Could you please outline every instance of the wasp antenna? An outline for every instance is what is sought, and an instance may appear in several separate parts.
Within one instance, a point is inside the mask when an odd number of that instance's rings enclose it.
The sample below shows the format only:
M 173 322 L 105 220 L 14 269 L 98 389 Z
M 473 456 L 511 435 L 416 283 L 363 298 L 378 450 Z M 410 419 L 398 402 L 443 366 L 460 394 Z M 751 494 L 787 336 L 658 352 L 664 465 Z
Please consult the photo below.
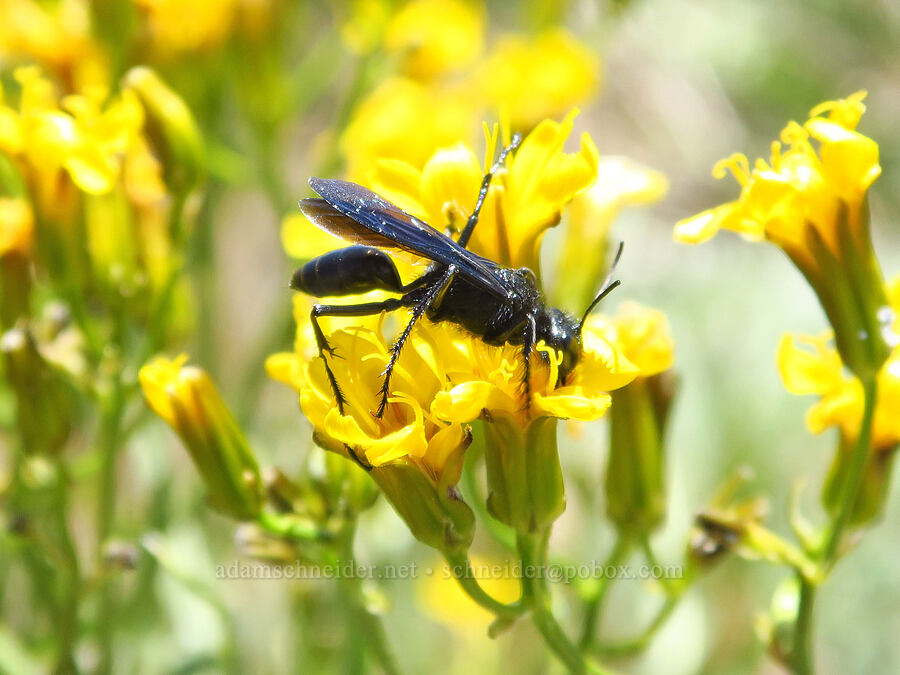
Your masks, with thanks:
M 579 335 L 588 316 L 595 306 L 617 287 L 621 284 L 620 280 L 612 280 L 613 275 L 622 255 L 624 247 L 624 242 L 620 241 L 617 251 L 608 273 L 603 283 L 599 292 L 589 305 L 584 313 L 579 325 Z

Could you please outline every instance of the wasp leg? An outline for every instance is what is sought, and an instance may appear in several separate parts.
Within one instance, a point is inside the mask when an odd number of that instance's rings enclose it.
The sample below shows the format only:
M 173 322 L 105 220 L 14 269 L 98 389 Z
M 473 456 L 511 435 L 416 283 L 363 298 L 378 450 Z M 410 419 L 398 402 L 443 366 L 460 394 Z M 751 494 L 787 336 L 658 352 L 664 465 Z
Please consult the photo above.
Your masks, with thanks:
M 480 213 L 486 198 L 493 175 L 501 168 L 508 154 L 517 148 L 521 141 L 521 135 L 517 133 L 512 137 L 510 145 L 502 149 L 496 161 L 490 168 L 483 178 L 476 203 L 472 213 L 467 220 L 467 222 L 457 241 L 460 246 L 465 247 L 478 221 Z
M 393 370 L 402 349 L 411 332 L 413 327 L 418 320 L 438 298 L 440 298 L 456 274 L 457 267 L 450 265 L 443 274 L 425 293 L 420 300 L 413 305 L 410 319 L 405 328 L 392 345 L 390 358 L 383 372 L 384 380 L 380 394 L 379 404 L 374 417 L 381 418 L 385 411 L 390 390 L 390 382 Z M 404 296 L 403 301 L 408 297 Z
M 530 374 L 531 366 L 530 362 L 536 342 L 536 321 L 533 314 L 529 314 L 525 323 L 523 339 L 524 376 L 523 380 L 525 399 L 525 404 L 524 409 L 526 414 L 530 414 L 531 392 Z
M 323 360 L 327 376 L 335 397 L 339 412 L 343 416 L 345 399 L 327 359 L 324 354 L 334 357 L 336 352 L 330 345 L 319 324 L 318 317 L 327 316 L 342 316 L 346 317 L 375 315 L 383 311 L 393 311 L 403 306 L 400 299 L 392 298 L 381 302 L 369 303 L 354 305 L 314 305 L 310 315 L 311 322 L 319 354 Z

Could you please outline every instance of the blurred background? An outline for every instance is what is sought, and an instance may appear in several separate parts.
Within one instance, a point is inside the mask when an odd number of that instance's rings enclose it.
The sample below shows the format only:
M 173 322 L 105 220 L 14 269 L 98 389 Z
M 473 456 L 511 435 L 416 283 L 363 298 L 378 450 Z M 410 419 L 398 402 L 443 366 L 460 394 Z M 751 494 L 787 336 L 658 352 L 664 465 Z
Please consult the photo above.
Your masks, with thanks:
M 521 127 L 580 108 L 570 145 L 588 131 L 603 156 L 625 156 L 668 177 L 668 194 L 655 204 L 622 210 L 611 234 L 627 244 L 619 271 L 624 285 L 604 311 L 629 298 L 663 310 L 671 323 L 681 384 L 671 423 L 667 458 L 668 516 L 656 539 L 663 563 L 681 563 L 694 516 L 741 466 L 752 468 L 751 490 L 769 497 L 769 526 L 784 533 L 790 495 L 799 481 L 804 512 L 821 518 L 818 494 L 835 438 L 809 435 L 803 420 L 810 401 L 785 392 L 775 365 L 775 348 L 783 332 L 820 333 L 827 324 L 811 290 L 777 247 L 747 244 L 728 232 L 699 248 L 672 242 L 675 221 L 735 197 L 735 184 L 711 178 L 712 164 L 735 151 L 762 157 L 788 120 L 804 121 L 813 105 L 867 88 L 867 112 L 859 129 L 880 143 L 883 174 L 870 191 L 873 237 L 888 279 L 900 270 L 900 5 L 888 0 L 620 0 L 463 3 L 470 19 L 436 18 L 424 38 L 439 43 L 432 55 L 417 51 L 417 35 L 396 22 L 406 3 L 166 0 L 41 2 L 0 0 L 0 75 L 8 92 L 17 66 L 38 63 L 66 93 L 99 76 L 114 84 L 133 65 L 150 64 L 190 108 L 206 144 L 206 175 L 187 259 L 195 273 L 187 301 L 194 319 L 167 347 L 171 354 L 184 350 L 212 376 L 246 432 L 261 464 L 296 473 L 316 451 L 293 392 L 265 377 L 265 357 L 291 348 L 293 328 L 288 280 L 298 261 L 284 252 L 281 225 L 308 191 L 309 175 L 364 177 L 375 157 L 396 156 L 421 165 L 434 148 L 462 139 L 482 152 L 481 120 L 494 122 L 505 105 Z M 234 522 L 207 508 L 201 480 L 176 438 L 159 419 L 141 416 L 120 457 L 113 538 L 140 558 L 136 569 L 120 571 L 111 582 L 122 602 L 115 618 L 117 672 L 336 672 L 353 633 L 335 609 L 334 589 L 327 580 L 290 581 L 217 579 L 215 568 L 248 558 Z M 757 621 L 786 570 L 729 557 L 697 581 L 643 655 L 610 663 L 633 673 L 777 673 L 757 635 Z M 454 596 L 453 584 L 422 579 L 381 581 L 371 590 L 381 605 L 388 637 L 405 672 L 561 672 L 524 622 L 493 641 L 484 635 L 490 619 Z M 816 649 L 821 673 L 896 672 L 900 667 L 900 568 L 900 502 L 891 498 L 882 521 L 824 585 L 817 607 Z M 599 496 L 607 433 L 601 420 L 561 444 L 569 506 L 557 525 L 552 546 L 573 561 L 605 560 L 613 539 Z M 10 561 L 18 549 L 4 538 L 0 671 L 41 672 L 50 667 L 47 626 L 39 624 L 23 570 Z M 361 563 L 438 565 L 435 552 L 417 543 L 383 500 L 362 516 L 356 552 Z M 641 580 L 616 584 L 601 630 L 612 637 L 632 634 L 651 617 L 660 600 Z M 70 494 L 68 517 L 76 542 L 91 542 L 95 485 L 88 478 Z M 91 416 L 67 448 L 78 471 L 91 477 Z M 7 458 L 15 423 L 4 384 L 1 445 Z M 488 558 L 497 552 L 481 533 L 473 551 Z M 97 660 L 88 641 L 79 657 L 87 669 Z M 548 234 L 547 249 L 558 247 L 563 231 Z M 80 67 L 96 57 L 104 76 Z M 576 66 L 553 62 L 568 50 Z M 427 109 L 428 129 L 411 108 Z M 576 611 L 562 604 L 563 621 Z

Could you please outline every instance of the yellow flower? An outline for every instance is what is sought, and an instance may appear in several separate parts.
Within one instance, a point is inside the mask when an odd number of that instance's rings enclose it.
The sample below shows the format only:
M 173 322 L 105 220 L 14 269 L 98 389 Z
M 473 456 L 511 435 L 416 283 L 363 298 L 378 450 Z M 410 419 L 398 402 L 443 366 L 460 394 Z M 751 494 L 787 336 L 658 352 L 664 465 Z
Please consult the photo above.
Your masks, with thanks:
M 476 127 L 476 112 L 468 99 L 471 95 L 466 89 L 426 85 L 407 78 L 390 78 L 381 83 L 375 90 L 357 105 L 350 121 L 340 138 L 340 148 L 347 161 L 347 173 L 351 180 L 366 183 L 369 175 L 378 160 L 388 158 L 401 160 L 417 168 L 421 167 L 437 147 L 445 146 L 472 135 Z
M 782 132 L 782 143 L 773 143 L 770 163 L 758 158 L 752 170 L 746 157 L 738 153 L 716 164 L 713 175 L 722 178 L 729 169 L 742 187 L 738 199 L 676 223 L 675 239 L 693 244 L 710 238 L 721 228 L 731 229 L 753 240 L 768 239 L 783 249 L 813 287 L 834 330 L 836 344 L 844 364 L 860 377 L 875 376 L 890 351 L 883 339 L 883 310 L 887 304 L 882 274 L 871 243 L 866 198 L 868 188 L 880 174 L 878 143 L 854 130 L 863 112 L 865 92 L 858 92 L 844 100 L 825 102 L 812 110 L 810 119 L 802 126 L 792 121 Z M 818 154 L 812 144 L 813 139 L 819 143 Z
M 69 91 L 78 91 L 104 83 L 108 78 L 106 58 L 91 36 L 91 9 L 88 0 L 52 0 L 48 2 L 38 2 L 34 0 L 3 0 L 3 20 L 0 24 L 0 57 L 33 60 L 54 73 Z
M 32 210 L 28 201 L 22 198 L 16 198 L 0 197 L 0 257 L 4 256 L 9 253 L 27 254 L 30 249 L 33 240 L 34 222 Z
M 628 158 L 616 156 L 603 156 L 599 159 L 596 180 L 588 190 L 575 197 L 566 210 L 562 249 L 557 259 L 551 292 L 558 305 L 571 307 L 580 311 L 592 300 L 606 272 L 608 240 L 611 225 L 624 207 L 649 205 L 663 198 L 668 188 L 668 182 L 664 174 L 642 166 Z M 592 251 L 589 257 L 584 256 L 586 250 Z
M 674 360 L 674 343 L 670 334 L 668 320 L 663 312 L 632 302 L 622 303 L 618 316 L 612 317 L 598 316 L 594 321 L 605 338 L 611 343 L 632 363 L 639 369 L 641 378 L 658 374 L 672 367 Z
M 819 433 L 836 426 L 851 446 L 857 438 L 864 408 L 863 389 L 859 379 L 846 373 L 838 353 L 830 344 L 830 335 L 812 336 L 796 336 L 788 334 L 784 336 L 779 344 L 777 358 L 779 370 L 786 388 L 793 394 L 816 394 L 820 400 L 809 409 L 805 420 L 811 433 Z M 878 374 L 878 391 L 872 431 L 872 449 L 889 451 L 900 442 L 900 347 L 895 347 Z
M 807 226 L 812 226 L 836 256 L 840 256 L 837 227 L 839 210 L 842 203 L 852 212 L 859 209 L 869 187 L 880 174 L 878 144 L 854 130 L 864 110 L 865 92 L 860 91 L 844 100 L 823 103 L 812 110 L 810 119 L 802 126 L 791 121 L 781 134 L 782 142 L 773 142 L 770 162 L 758 158 L 752 170 L 746 157 L 738 153 L 717 163 L 713 170 L 715 178 L 722 178 L 730 170 L 742 188 L 738 199 L 679 222 L 675 228 L 675 239 L 685 243 L 697 243 L 710 239 L 720 228 L 730 229 L 753 239 L 770 239 L 792 255 L 808 257 Z M 811 140 L 821 143 L 817 154 Z M 828 118 L 820 116 L 828 111 Z
M 529 413 L 523 404 L 521 346 L 493 346 L 444 324 L 438 326 L 422 319 L 399 358 L 392 380 L 393 388 L 385 416 L 381 420 L 373 416 L 390 346 L 380 331 L 356 326 L 335 331 L 328 338 L 342 358 L 329 362 L 348 400 L 346 416 L 339 415 L 321 358 L 307 362 L 309 342 L 298 343 L 298 353 L 273 355 L 266 364 L 271 376 L 298 389 L 302 408 L 317 430 L 339 445 L 347 444 L 359 451 L 361 458 L 376 466 L 404 457 L 413 459 L 434 475 L 440 472 L 446 459 L 448 437 L 459 440 L 461 425 L 479 418 L 485 410 L 492 416 L 504 415 L 525 422 L 531 418 L 546 416 L 592 421 L 601 417 L 610 404 L 609 390 L 623 386 L 637 375 L 637 369 L 601 336 L 594 322 L 589 320 L 584 329 L 584 355 L 565 383 L 554 388 L 559 357 L 541 343 L 538 348 L 550 364 L 545 366 L 543 357 L 536 357 L 531 380 L 532 401 Z M 432 441 L 441 431 L 446 435 L 436 447 Z
M 134 0 L 137 5 L 146 12 L 154 49 L 160 57 L 171 58 L 186 52 L 212 49 L 220 45 L 230 35 L 238 0 Z
M 95 88 L 85 95 L 69 95 L 62 100 L 61 108 L 57 107 L 52 86 L 35 67 L 19 68 L 15 74 L 22 87 L 20 109 L 12 121 L 9 107 L 5 114 L 8 121 L 3 125 L 7 130 L 0 139 L 3 149 L 11 155 L 21 155 L 35 170 L 43 182 L 55 182 L 57 170 L 65 169 L 75 184 L 83 191 L 92 194 L 101 194 L 111 190 L 121 171 L 123 156 L 135 142 L 143 126 L 143 110 L 135 96 L 127 91 L 103 106 L 108 94 L 103 89 Z
M 476 78 L 482 97 L 498 110 L 507 111 L 515 129 L 527 130 L 545 118 L 559 116 L 574 106 L 586 102 L 595 94 L 600 84 L 600 65 L 597 55 L 569 33 L 561 29 L 553 29 L 531 39 L 509 34 L 500 38 L 479 70 Z
M 147 402 L 151 409 L 172 427 L 182 440 L 207 485 L 211 504 L 228 515 L 242 519 L 255 517 L 261 508 L 260 477 L 257 463 L 241 430 L 206 372 L 196 367 L 186 366 L 187 356 L 182 355 L 174 359 L 158 357 L 141 368 L 139 378 Z
M 400 56 L 402 70 L 411 77 L 426 79 L 466 67 L 476 59 L 482 48 L 484 25 L 483 11 L 473 3 L 456 0 L 414 0 L 404 6 L 390 21 L 385 37 L 385 49 Z
M 597 178 L 598 154 L 590 135 L 583 133 L 579 152 L 565 153 L 562 147 L 573 129 L 574 111 L 560 123 L 545 119 L 524 139 L 515 155 L 507 158 L 506 168 L 495 177 L 470 245 L 475 252 L 510 267 L 528 267 L 537 272 L 539 247 L 544 232 L 559 223 L 562 209 L 576 196 L 589 188 Z M 371 178 L 374 188 L 390 200 L 438 229 L 462 227 L 475 204 L 484 171 L 493 160 L 498 138 L 497 128 L 488 136 L 485 166 L 480 164 L 474 152 L 462 143 L 440 149 L 431 156 L 420 171 L 411 163 L 381 160 Z

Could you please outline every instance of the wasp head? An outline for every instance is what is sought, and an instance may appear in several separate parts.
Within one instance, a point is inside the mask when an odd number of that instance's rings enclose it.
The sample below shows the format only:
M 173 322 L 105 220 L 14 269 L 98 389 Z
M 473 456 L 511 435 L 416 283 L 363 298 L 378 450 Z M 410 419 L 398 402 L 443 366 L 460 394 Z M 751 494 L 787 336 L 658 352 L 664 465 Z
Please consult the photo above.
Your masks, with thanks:
M 541 314 L 538 320 L 537 329 L 537 338 L 544 341 L 548 346 L 562 353 L 562 360 L 559 367 L 557 386 L 564 384 L 568 375 L 577 364 L 582 354 L 581 325 L 579 321 L 569 314 L 557 308 L 552 308 Z

